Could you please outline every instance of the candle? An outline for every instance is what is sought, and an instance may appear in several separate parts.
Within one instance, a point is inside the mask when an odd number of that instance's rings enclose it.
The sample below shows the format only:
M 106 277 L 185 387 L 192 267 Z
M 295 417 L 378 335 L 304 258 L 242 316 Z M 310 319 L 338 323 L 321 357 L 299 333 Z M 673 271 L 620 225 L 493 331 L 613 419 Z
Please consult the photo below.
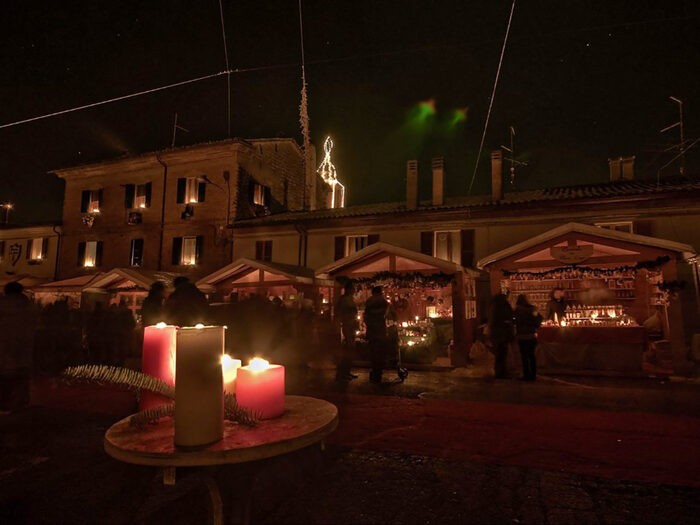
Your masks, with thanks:
M 223 438 L 223 418 L 224 414 L 222 360 L 224 345 L 224 327 L 220 326 L 200 326 L 180 328 L 177 333 L 176 371 L 177 381 L 175 405 L 175 445 L 180 446 L 193 447 L 207 445 Z
M 248 365 L 238 369 L 236 384 L 236 396 L 238 405 L 258 414 L 263 419 L 270 419 L 281 415 L 284 411 L 285 370 L 283 366 L 271 364 L 264 359 L 253 358 Z
M 227 394 L 235 395 L 235 387 L 238 369 L 240 368 L 242 364 L 241 360 L 231 358 L 228 354 L 223 354 L 221 362 L 222 366 L 223 378 L 224 393 Z
M 145 327 L 144 332 L 142 359 L 142 372 L 163 381 L 171 386 L 175 386 L 176 333 L 176 327 L 162 322 L 152 326 Z M 166 398 L 147 391 L 141 391 L 139 401 L 139 410 L 145 410 L 171 402 Z

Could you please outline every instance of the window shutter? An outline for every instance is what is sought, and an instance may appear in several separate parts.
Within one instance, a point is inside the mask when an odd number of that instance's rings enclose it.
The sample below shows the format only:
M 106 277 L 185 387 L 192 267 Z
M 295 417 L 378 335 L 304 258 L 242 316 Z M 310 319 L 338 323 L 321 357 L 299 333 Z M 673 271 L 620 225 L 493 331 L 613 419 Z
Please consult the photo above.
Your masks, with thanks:
M 264 188 L 264 205 L 268 207 L 272 206 L 271 205 L 271 188 L 266 186 Z
M 434 232 L 430 231 L 425 232 L 421 232 L 421 253 L 426 255 L 433 256 L 434 238 Z
M 87 213 L 89 204 L 90 196 L 90 191 L 88 190 L 83 190 L 81 194 L 81 210 L 80 208 L 81 213 Z
M 474 263 L 475 245 L 475 231 L 472 229 L 461 230 L 461 265 L 467 267 L 473 267 Z
M 206 183 L 204 182 L 199 182 L 198 187 L 198 191 L 197 202 L 201 203 L 205 201 L 206 191 Z
M 264 252 L 264 242 L 262 241 L 256 241 L 256 250 L 255 259 L 258 260 L 263 260 Z
M 183 237 L 173 237 L 172 254 L 172 261 L 171 261 L 173 265 L 180 265 L 182 258 L 182 253 Z
M 145 197 L 146 203 L 145 203 L 147 208 L 150 207 L 151 201 L 152 188 L 152 184 L 153 183 L 149 182 L 145 184 Z
M 42 259 L 46 258 L 47 257 L 48 249 L 48 243 L 49 239 L 50 238 L 46 237 L 42 239 L 42 246 L 41 253 Z
M 187 180 L 186 178 L 177 178 L 177 203 L 184 203 L 185 199 Z
M 376 243 L 379 242 L 380 239 L 380 235 L 378 234 L 369 234 L 368 237 L 368 246 Z
M 335 236 L 335 247 L 334 260 L 342 259 L 345 255 L 345 251 L 346 237 L 344 236 Z
M 86 243 L 84 242 L 79 242 L 78 245 L 78 249 L 77 266 L 82 267 L 84 266 L 86 249 Z
M 132 209 L 134 206 L 135 188 L 135 184 L 126 184 L 125 187 L 125 209 Z
M 101 241 L 97 241 L 96 247 L 95 266 L 99 268 L 102 264 L 103 242 Z
M 30 259 L 31 252 L 32 246 L 32 239 L 28 239 L 26 243 L 26 250 L 25 257 L 26 259 Z
M 264 242 L 264 256 L 263 260 L 268 262 L 272 260 L 272 251 L 273 241 L 269 240 Z
M 201 235 L 196 237 L 195 258 L 195 263 L 198 264 L 201 262 L 201 259 L 203 251 L 203 235 L 202 237 Z
M 100 208 L 101 210 L 103 203 L 103 190 L 101 189 L 97 191 L 98 208 Z

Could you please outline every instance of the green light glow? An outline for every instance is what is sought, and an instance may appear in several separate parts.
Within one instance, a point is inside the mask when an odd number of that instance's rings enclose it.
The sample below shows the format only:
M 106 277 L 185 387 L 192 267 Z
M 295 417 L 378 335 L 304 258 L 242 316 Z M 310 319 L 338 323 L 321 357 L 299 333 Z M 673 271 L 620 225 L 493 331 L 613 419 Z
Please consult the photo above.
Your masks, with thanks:
M 466 121 L 467 117 L 468 108 L 464 107 L 466 108 L 461 108 L 453 110 L 450 120 L 449 124 L 452 128 L 462 122 Z

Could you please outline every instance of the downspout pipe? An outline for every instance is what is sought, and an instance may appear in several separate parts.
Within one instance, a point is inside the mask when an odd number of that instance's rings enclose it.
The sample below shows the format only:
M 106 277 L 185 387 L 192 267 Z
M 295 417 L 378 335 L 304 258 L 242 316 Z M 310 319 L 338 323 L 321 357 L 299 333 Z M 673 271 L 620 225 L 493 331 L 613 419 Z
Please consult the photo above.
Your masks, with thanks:
M 299 234 L 298 253 L 298 266 L 302 267 L 306 267 L 307 253 L 307 236 L 308 232 L 306 228 L 300 224 L 296 223 L 294 227 Z
M 58 225 L 53 225 L 52 228 L 53 232 L 57 235 L 56 258 L 53 279 L 54 281 L 58 279 L 59 265 L 62 236 L 62 233 L 56 229 Z
M 163 168 L 163 177 L 162 200 L 161 212 L 160 227 L 159 239 L 158 262 L 157 268 L 160 272 L 162 269 L 164 234 L 165 210 L 168 167 L 167 166 L 156 152 L 155 157 L 157 161 Z

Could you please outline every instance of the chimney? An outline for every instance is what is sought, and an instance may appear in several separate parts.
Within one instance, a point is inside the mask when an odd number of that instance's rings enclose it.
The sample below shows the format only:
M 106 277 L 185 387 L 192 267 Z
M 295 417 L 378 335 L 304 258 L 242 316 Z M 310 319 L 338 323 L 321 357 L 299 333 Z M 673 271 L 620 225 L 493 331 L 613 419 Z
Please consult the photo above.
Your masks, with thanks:
M 433 194 L 432 204 L 435 206 L 440 206 L 444 204 L 444 158 L 442 157 L 432 158 L 433 188 L 432 192 Z
M 407 162 L 406 175 L 406 208 L 409 210 L 417 209 L 418 205 L 418 165 L 417 160 L 410 160 Z
M 621 157 L 608 159 L 610 174 L 610 181 L 629 180 L 633 180 L 634 176 L 634 166 L 635 156 L 631 156 L 627 157 Z
M 492 180 L 492 201 L 500 201 L 503 197 L 502 182 L 503 160 L 503 156 L 502 151 L 499 149 L 491 152 Z

